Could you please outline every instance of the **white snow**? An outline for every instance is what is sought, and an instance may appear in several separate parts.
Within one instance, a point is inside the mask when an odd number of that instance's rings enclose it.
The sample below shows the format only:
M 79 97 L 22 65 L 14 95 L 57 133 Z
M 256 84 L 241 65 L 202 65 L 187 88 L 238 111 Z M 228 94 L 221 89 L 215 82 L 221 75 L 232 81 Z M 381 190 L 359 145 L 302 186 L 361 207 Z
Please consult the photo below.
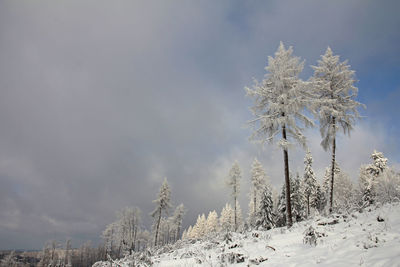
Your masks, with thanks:
M 232 242 L 226 243 L 222 237 L 201 241 L 191 241 L 195 244 L 181 242 L 179 249 L 173 249 L 169 252 L 150 257 L 155 266 L 221 266 L 232 265 L 228 260 L 229 256 L 235 254 L 241 254 L 244 259 L 242 263 L 233 263 L 233 265 L 243 266 L 255 266 L 259 260 L 264 259 L 258 266 L 400 266 L 400 203 L 395 203 L 364 211 L 363 213 L 356 212 L 351 215 L 332 215 L 328 217 L 317 217 L 311 220 L 295 223 L 291 229 L 277 228 L 267 231 L 256 231 L 241 233 L 232 233 Z M 313 246 L 303 243 L 304 233 L 311 226 L 323 236 L 317 239 L 317 245 Z M 121 266 L 129 266 L 129 260 L 125 259 L 118 262 Z M 103 263 L 98 263 L 95 267 L 108 266 Z M 336 221 L 336 224 L 328 224 Z

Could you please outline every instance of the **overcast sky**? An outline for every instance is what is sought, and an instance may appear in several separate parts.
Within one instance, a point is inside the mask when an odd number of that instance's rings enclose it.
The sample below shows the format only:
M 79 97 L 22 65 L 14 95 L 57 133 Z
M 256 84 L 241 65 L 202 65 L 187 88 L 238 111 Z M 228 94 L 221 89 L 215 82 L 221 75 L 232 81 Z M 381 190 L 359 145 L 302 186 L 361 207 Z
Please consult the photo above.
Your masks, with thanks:
M 102 230 L 115 219 L 115 211 L 126 206 L 137 206 L 142 210 L 145 224 L 151 224 L 150 213 L 163 178 L 167 177 L 171 187 L 173 205 L 184 203 L 188 211 L 184 224 L 193 224 L 198 214 L 216 209 L 218 213 L 229 199 L 229 192 L 224 182 L 231 166 L 237 159 L 243 171 L 240 205 L 247 211 L 250 164 L 257 156 L 266 170 L 272 184 L 280 187 L 283 182 L 282 152 L 274 146 L 260 147 L 247 141 L 251 133 L 245 122 L 253 117 L 249 110 L 252 100 L 245 97 L 244 86 L 252 86 L 252 78 L 262 79 L 268 56 L 273 55 L 280 42 L 294 47 L 294 54 L 307 61 L 301 78 L 307 79 L 312 73 L 311 67 L 329 45 L 343 60 L 347 59 L 357 75 L 360 101 L 368 106 L 360 112 L 364 117 L 357 125 L 350 138 L 341 135 L 338 142 L 337 159 L 343 169 L 356 181 L 359 165 L 370 161 L 369 156 L 374 149 L 382 151 L 389 159 L 389 165 L 398 165 L 400 125 L 398 104 L 400 100 L 400 29 L 399 1 L 90 1 L 18 1 L 6 0 L 0 2 L 0 249 L 41 248 L 46 240 L 72 238 L 75 247 L 90 239 L 97 243 Z M 318 128 L 306 132 L 314 159 L 314 166 L 320 179 L 331 157 L 321 148 Z M 291 172 L 303 171 L 304 150 L 289 151 Z

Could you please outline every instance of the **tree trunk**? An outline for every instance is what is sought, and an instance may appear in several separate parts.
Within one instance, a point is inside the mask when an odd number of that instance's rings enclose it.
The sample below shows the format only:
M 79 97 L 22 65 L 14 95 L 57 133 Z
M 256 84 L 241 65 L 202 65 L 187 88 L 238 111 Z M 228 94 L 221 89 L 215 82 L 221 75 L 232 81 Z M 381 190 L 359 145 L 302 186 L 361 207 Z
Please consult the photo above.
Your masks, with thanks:
M 161 209 L 160 209 L 158 218 L 156 230 L 155 237 L 155 241 L 154 246 L 157 246 L 158 236 L 159 229 L 161 217 Z
M 310 195 L 307 195 L 307 215 L 309 218 L 310 214 L 310 206 L 309 201 Z
M 330 199 L 330 205 L 329 212 L 331 213 L 333 209 L 333 194 L 334 180 L 335 162 L 335 153 L 336 147 L 335 136 L 333 137 L 332 150 L 332 161 L 331 178 L 331 182 Z M 333 118 L 333 125 L 335 128 L 335 118 Z
M 292 225 L 292 211 L 291 207 L 290 190 L 289 170 L 288 153 L 288 152 L 286 148 L 283 150 L 284 158 L 285 174 L 286 194 L 286 201 L 287 221 L 287 225 L 289 229 Z M 282 130 L 282 135 L 284 140 L 286 141 L 287 139 L 286 134 L 286 130 L 285 125 L 283 125 Z

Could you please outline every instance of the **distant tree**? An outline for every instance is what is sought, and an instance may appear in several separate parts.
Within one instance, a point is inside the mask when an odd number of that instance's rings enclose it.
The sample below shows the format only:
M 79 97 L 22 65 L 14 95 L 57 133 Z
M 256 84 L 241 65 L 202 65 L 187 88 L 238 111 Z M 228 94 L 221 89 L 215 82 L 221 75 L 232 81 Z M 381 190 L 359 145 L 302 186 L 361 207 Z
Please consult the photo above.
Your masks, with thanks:
M 157 246 L 159 230 L 163 211 L 164 211 L 167 215 L 171 206 L 170 201 L 170 196 L 171 194 L 169 186 L 166 177 L 160 189 L 159 194 L 157 199 L 153 201 L 157 205 L 155 209 L 151 214 L 152 216 L 155 220 L 154 224 L 155 232 L 155 236 L 154 245 Z
M 206 232 L 206 219 L 205 214 L 203 214 L 198 216 L 196 223 L 193 227 L 191 233 L 193 238 L 202 238 L 205 236 Z
M 9 254 L 5 255 L 3 259 L 1 259 L 0 264 L 1 267 L 17 267 L 18 265 L 17 259 L 16 258 L 15 251 L 11 251 Z
M 379 179 L 388 168 L 387 165 L 387 158 L 385 158 L 382 152 L 378 152 L 374 150 L 371 156 L 373 163 L 361 166 L 360 171 L 359 182 L 362 200 L 362 207 L 365 207 L 374 203 L 376 198 L 376 187 Z
M 215 210 L 210 212 L 209 213 L 207 217 L 206 224 L 206 232 L 209 233 L 214 233 L 218 232 L 219 228 L 218 215 L 216 211 Z
M 234 211 L 231 206 L 231 205 L 227 203 L 223 209 L 222 209 L 220 217 L 220 222 L 221 230 L 226 232 L 233 231 L 235 226 L 234 225 Z
M 176 208 L 172 218 L 172 223 L 175 230 L 174 239 L 174 241 L 177 241 L 180 237 L 180 233 L 182 225 L 184 215 L 186 211 L 184 206 L 185 205 L 181 204 L 176 207 Z
M 51 251 L 50 242 L 46 242 L 45 246 L 43 248 L 42 252 L 40 254 L 40 260 L 38 264 L 38 267 L 47 267 L 50 263 L 51 265 Z
M 314 125 L 312 120 L 307 117 L 304 112 L 306 107 L 309 105 L 307 88 L 306 84 L 298 77 L 303 69 L 304 62 L 301 62 L 299 58 L 292 55 L 293 51 L 292 47 L 286 50 L 282 42 L 275 54 L 275 57 L 268 57 L 268 64 L 265 68 L 267 72 L 263 81 L 259 84 L 255 79 L 253 89 L 246 87 L 247 95 L 253 98 L 255 103 L 251 110 L 256 118 L 249 123 L 254 126 L 255 130 L 251 138 L 263 144 L 268 141 L 271 142 L 281 131 L 282 137 L 278 144 L 283 149 L 286 192 L 286 200 L 287 226 L 291 228 L 292 222 L 292 210 L 290 198 L 289 164 L 288 153 L 290 143 L 290 137 L 305 147 L 305 137 L 302 133 L 302 129 L 299 125 L 300 122 L 306 127 Z
M 338 212 L 350 212 L 353 207 L 355 203 L 353 184 L 350 179 L 349 176 L 342 171 L 339 170 L 339 171 L 336 176 L 334 187 L 335 187 L 334 194 L 334 208 Z
M 71 239 L 67 239 L 66 241 L 65 250 L 64 262 L 64 266 L 68 267 L 72 267 L 71 258 L 71 252 L 72 248 L 71 243 Z
M 239 223 L 238 218 L 238 198 L 240 190 L 240 186 L 241 172 L 240 168 L 236 160 L 229 173 L 228 186 L 232 187 L 232 194 L 234 206 L 234 231 L 238 230 Z
M 135 250 L 137 234 L 140 228 L 141 220 L 141 212 L 139 208 L 135 207 L 126 207 L 117 213 L 119 232 L 120 230 L 121 241 L 124 249 L 129 251 L 131 255 Z
M 264 170 L 260 162 L 255 158 L 252 165 L 251 172 L 251 176 L 252 190 L 250 195 L 249 212 L 249 222 L 250 226 L 254 227 L 256 222 L 256 217 L 259 211 L 259 207 L 260 205 L 257 201 L 257 199 L 261 197 L 261 194 L 266 183 L 266 175 Z
M 304 160 L 305 167 L 304 176 L 304 196 L 306 200 L 307 214 L 307 216 L 310 216 L 310 206 L 314 208 L 316 208 L 316 204 L 314 200 L 315 197 L 316 199 L 317 191 L 317 182 L 315 176 L 314 171 L 312 167 L 313 159 L 310 151 L 308 149 Z
M 349 134 L 352 129 L 355 122 L 360 116 L 357 110 L 358 106 L 364 106 L 353 99 L 357 96 L 358 89 L 354 86 L 355 80 L 354 76 L 355 72 L 347 65 L 347 61 L 340 62 L 339 56 L 333 54 L 332 50 L 328 47 L 325 53 L 318 62 L 318 66 L 311 66 L 314 70 L 314 75 L 312 80 L 314 85 L 318 116 L 321 135 L 323 139 L 321 143 L 322 147 L 326 150 L 331 146 L 332 154 L 330 189 L 330 197 L 329 208 L 332 212 L 334 189 L 333 190 L 335 173 L 333 169 L 335 165 L 336 147 L 336 136 L 340 127 L 345 134 Z
M 322 190 L 321 186 L 317 181 L 316 192 L 315 197 L 312 199 L 311 206 L 316 208 L 319 211 L 317 212 L 322 212 L 324 209 L 326 205 L 326 201 L 325 196 Z

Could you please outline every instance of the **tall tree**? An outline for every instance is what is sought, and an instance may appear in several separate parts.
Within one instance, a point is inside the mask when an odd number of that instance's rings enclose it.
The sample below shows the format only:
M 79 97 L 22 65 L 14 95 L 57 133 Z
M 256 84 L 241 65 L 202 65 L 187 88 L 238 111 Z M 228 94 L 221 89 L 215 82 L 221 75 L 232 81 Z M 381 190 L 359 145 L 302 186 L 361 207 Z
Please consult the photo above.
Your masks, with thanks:
M 232 188 L 232 194 L 234 206 L 234 230 L 237 231 L 239 222 L 238 217 L 238 198 L 240 190 L 240 186 L 241 172 L 240 168 L 236 160 L 229 173 L 229 176 L 227 184 Z
M 356 120 L 360 117 L 357 110 L 359 106 L 365 106 L 353 99 L 357 96 L 358 89 L 354 86 L 355 80 L 355 72 L 347 65 L 347 61 L 341 62 L 338 55 L 334 55 L 329 46 L 325 53 L 318 62 L 318 66 L 311 66 L 314 70 L 314 75 L 312 79 L 314 85 L 316 101 L 315 102 L 318 115 L 322 140 L 321 145 L 325 150 L 332 149 L 332 155 L 330 188 L 330 211 L 332 211 L 334 190 L 334 177 L 335 173 L 333 169 L 335 165 L 336 149 L 336 136 L 340 127 L 344 133 L 350 135 L 350 131 L 352 130 Z
M 313 201 L 317 194 L 317 182 L 315 176 L 314 171 L 312 167 L 313 159 L 310 151 L 308 149 L 305 157 L 304 160 L 305 167 L 304 176 L 304 196 L 306 200 L 307 210 L 307 216 L 311 215 L 310 214 L 310 205 L 316 208 Z
M 166 177 L 160 189 L 157 200 L 152 201 L 157 205 L 155 209 L 151 214 L 152 216 L 155 220 L 155 236 L 154 245 L 157 246 L 158 242 L 158 238 L 161 219 L 163 211 L 167 214 L 168 214 L 170 207 L 171 209 L 170 198 L 171 193 Z
M 265 67 L 266 73 L 262 82 L 254 81 L 253 89 L 245 88 L 248 96 L 254 98 L 254 105 L 251 109 L 256 118 L 249 123 L 254 126 L 255 130 L 251 138 L 262 143 L 271 142 L 281 131 L 282 139 L 277 143 L 283 150 L 284 169 L 286 190 L 287 222 L 289 228 L 292 224 L 292 211 L 290 197 L 289 167 L 288 150 L 291 143 L 290 139 L 293 139 L 305 147 L 305 137 L 302 133 L 302 129 L 299 124 L 300 123 L 307 127 L 313 125 L 313 121 L 304 114 L 305 107 L 309 104 L 309 96 L 306 84 L 299 77 L 304 65 L 300 58 L 292 55 L 293 51 L 292 46 L 286 50 L 282 42 L 275 54 L 275 57 L 268 57 L 268 66 Z

